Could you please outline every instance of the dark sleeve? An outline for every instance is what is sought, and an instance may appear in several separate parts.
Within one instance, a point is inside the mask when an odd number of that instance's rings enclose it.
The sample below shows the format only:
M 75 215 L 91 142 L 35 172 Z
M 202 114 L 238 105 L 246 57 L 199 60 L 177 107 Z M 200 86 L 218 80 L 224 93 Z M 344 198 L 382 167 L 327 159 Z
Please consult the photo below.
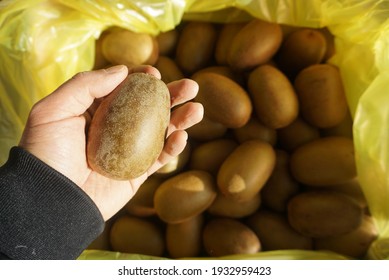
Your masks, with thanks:
M 13 147 L 10 152 L 9 158 L 6 164 L 0 168 L 0 258 L 19 259 L 76 259 L 89 244 L 103 231 L 104 221 L 98 209 L 92 200 L 76 184 L 35 157 L 31 154 L 19 147 Z

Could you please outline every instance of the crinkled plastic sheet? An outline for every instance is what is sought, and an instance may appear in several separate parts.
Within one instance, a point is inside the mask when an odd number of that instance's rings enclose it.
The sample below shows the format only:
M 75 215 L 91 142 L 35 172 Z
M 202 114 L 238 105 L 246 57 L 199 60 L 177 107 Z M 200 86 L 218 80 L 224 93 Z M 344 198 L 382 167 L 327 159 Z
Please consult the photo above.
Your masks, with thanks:
M 389 259 L 389 137 L 389 1 L 365 0 L 219 0 L 140 0 L 136 1 L 124 0 L 119 1 L 99 0 L 2 0 L 0 6 L 0 164 L 6 160 L 9 148 L 17 143 L 32 104 L 49 93 L 77 72 L 88 70 L 92 68 L 94 56 L 94 42 L 105 28 L 115 25 L 130 29 L 137 32 L 144 32 L 156 35 L 161 31 L 166 31 L 174 28 L 183 20 L 198 20 L 220 22 L 247 20 L 254 17 L 279 23 L 316 28 L 327 27 L 335 36 L 336 55 L 330 61 L 339 67 L 342 75 L 350 109 L 354 120 L 354 136 L 358 174 L 372 214 L 376 222 L 380 236 L 372 245 L 369 251 L 369 258 Z M 326 252 L 271 251 L 250 256 L 250 258 L 310 259 L 315 258 L 327 259 L 328 258 L 339 259 L 338 255 Z M 134 255 L 107 252 L 85 251 L 81 258 L 105 258 L 109 259 L 134 258 Z M 247 256 L 235 256 L 243 259 Z
M 344 256 L 330 252 L 321 251 L 295 250 L 279 250 L 275 251 L 269 251 L 263 252 L 256 254 L 248 254 L 230 255 L 216 258 L 223 260 L 277 260 L 281 259 L 286 260 L 302 260 L 300 259 L 309 260 L 347 260 L 348 258 Z M 167 258 L 144 255 L 123 253 L 113 252 L 101 250 L 85 250 L 78 259 L 81 260 L 108 260 L 124 260 L 128 259 L 141 260 L 163 260 Z M 179 260 L 198 260 L 215 259 L 215 258 L 183 258 Z

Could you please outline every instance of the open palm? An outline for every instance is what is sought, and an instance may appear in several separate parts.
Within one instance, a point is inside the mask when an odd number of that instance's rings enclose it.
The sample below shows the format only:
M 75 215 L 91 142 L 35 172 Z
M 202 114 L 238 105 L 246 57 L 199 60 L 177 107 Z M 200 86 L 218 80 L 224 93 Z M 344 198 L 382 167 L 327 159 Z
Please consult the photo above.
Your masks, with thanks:
M 201 104 L 188 101 L 194 98 L 198 90 L 197 84 L 193 80 L 185 79 L 168 84 L 171 97 L 171 107 L 186 103 L 172 112 L 164 148 L 157 160 L 144 175 L 130 181 L 116 181 L 99 174 L 89 168 L 86 158 L 86 135 L 88 123 L 99 100 L 114 90 L 126 77 L 129 71 L 126 66 L 117 66 L 107 69 L 79 73 L 45 98 L 35 104 L 30 113 L 20 144 L 25 149 L 59 172 L 65 175 L 82 189 L 96 204 L 105 220 L 109 219 L 129 201 L 143 182 L 153 173 L 182 151 L 185 147 L 187 138 L 186 129 L 199 122 L 203 115 L 203 109 Z M 130 70 L 130 72 L 141 72 L 148 73 L 160 78 L 160 74 L 157 69 L 150 66 L 141 66 Z

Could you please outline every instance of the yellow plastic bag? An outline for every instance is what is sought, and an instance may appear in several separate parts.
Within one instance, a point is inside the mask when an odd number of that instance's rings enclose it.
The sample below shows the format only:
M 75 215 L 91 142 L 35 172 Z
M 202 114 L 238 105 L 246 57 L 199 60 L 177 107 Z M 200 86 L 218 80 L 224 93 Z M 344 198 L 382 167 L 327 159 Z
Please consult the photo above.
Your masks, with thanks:
M 379 237 L 372 245 L 369 251 L 369 259 L 389 259 L 389 143 L 387 135 L 389 128 L 389 95 L 386 90 L 389 85 L 389 2 L 373 0 L 222 0 L 215 1 L 201 0 L 140 0 L 136 1 L 124 0 L 119 1 L 97 0 L 2 0 L 0 7 L 0 164 L 6 160 L 9 148 L 17 143 L 32 104 L 49 93 L 77 72 L 91 69 L 93 64 L 95 40 L 106 27 L 114 25 L 130 29 L 134 31 L 155 34 L 172 29 L 183 20 L 201 20 L 219 22 L 246 20 L 253 17 L 285 24 L 309 27 L 327 27 L 335 36 L 336 53 L 331 62 L 338 66 L 342 75 L 350 109 L 354 120 L 354 136 L 358 174 L 371 212 L 378 227 Z M 329 252 L 299 251 L 288 250 L 264 252 L 253 255 L 230 256 L 229 258 L 252 259 L 341 259 L 345 257 Z M 143 259 L 149 257 L 111 252 L 85 251 L 79 259 Z

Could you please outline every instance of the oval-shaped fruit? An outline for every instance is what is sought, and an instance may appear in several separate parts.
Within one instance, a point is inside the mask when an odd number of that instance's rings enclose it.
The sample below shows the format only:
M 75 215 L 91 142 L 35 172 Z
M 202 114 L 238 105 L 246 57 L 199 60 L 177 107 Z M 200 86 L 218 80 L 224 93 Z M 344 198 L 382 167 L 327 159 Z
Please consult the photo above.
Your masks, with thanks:
M 329 64 L 315 64 L 304 69 L 298 74 L 294 82 L 295 89 L 300 102 L 300 107 L 301 113 L 305 120 L 316 127 L 325 128 L 336 126 L 345 118 L 348 111 L 347 102 L 341 77 L 338 68 Z
M 182 72 L 178 67 L 174 60 L 166 56 L 159 56 L 159 57 L 155 65 L 155 68 L 157 68 L 161 74 L 161 80 L 167 84 L 174 81 L 179 80 L 184 78 L 184 74 Z
M 231 67 L 227 66 L 223 66 L 218 65 L 214 66 L 209 66 L 205 68 L 203 68 L 197 71 L 194 75 L 198 73 L 206 72 L 210 72 L 218 74 L 226 77 L 234 81 L 240 85 L 243 86 L 245 85 L 245 78 L 243 74 L 237 71 L 234 71 Z
M 260 210 L 247 219 L 247 225 L 254 231 L 261 241 L 263 250 L 290 250 L 294 249 L 305 250 L 313 250 L 313 242 L 312 238 L 303 235 L 294 230 L 289 224 L 287 218 L 282 214 L 266 210 Z
M 171 258 L 183 258 L 196 257 L 200 254 L 202 247 L 202 240 L 203 220 L 204 220 L 202 215 L 199 215 L 181 223 L 173 224 L 167 224 L 166 231 L 166 244 L 167 250 Z
M 321 135 L 325 137 L 330 136 L 340 136 L 347 137 L 351 139 L 353 139 L 353 120 L 351 116 L 350 112 L 348 112 L 343 120 L 337 125 L 332 127 L 321 129 L 321 132 L 320 130 Z
M 214 201 L 207 210 L 211 214 L 214 216 L 226 217 L 231 218 L 242 218 L 250 215 L 254 213 L 260 207 L 261 203 L 261 197 L 260 193 L 256 194 L 250 200 L 242 201 L 237 201 L 230 197 L 225 196 L 219 192 Z
M 290 160 L 290 166 L 292 174 L 297 181 L 307 185 L 318 186 L 338 184 L 346 182 L 356 177 L 356 169 L 354 149 L 354 145 L 351 139 L 344 137 L 326 137 L 314 140 L 297 148 L 292 154 Z
M 297 231 L 306 236 L 317 238 L 335 236 L 345 234 L 354 230 L 362 223 L 363 213 L 362 209 L 355 200 L 343 194 L 332 191 L 306 191 L 295 196 L 288 202 L 288 219 L 291 226 Z
M 260 241 L 254 232 L 249 227 L 235 219 L 225 218 L 217 218 L 209 221 L 205 226 L 203 233 L 203 241 L 204 247 L 208 255 L 212 257 L 216 257 L 237 254 L 253 254 L 258 252 L 261 248 Z
M 100 37 L 96 40 L 95 45 L 95 53 L 93 69 L 102 69 L 107 67 L 108 64 L 109 66 L 109 61 L 107 60 L 102 52 L 102 44 L 104 37 L 111 31 L 108 29 L 106 30 L 104 30 L 100 35 Z
M 299 103 L 296 94 L 292 85 L 284 74 L 275 67 L 270 65 L 260 65 L 250 73 L 248 80 L 248 87 L 251 98 L 252 97 L 256 115 L 261 122 L 268 127 L 276 129 L 287 126 L 296 119 L 299 111 Z
M 332 185 L 318 186 L 306 186 L 312 188 L 317 188 L 327 190 L 331 190 L 335 191 L 340 192 L 352 198 L 357 201 L 361 208 L 363 208 L 367 210 L 368 204 L 364 193 L 357 177 L 344 183 Z
M 126 211 L 130 214 L 136 216 L 140 217 L 144 217 L 151 216 L 156 214 L 153 203 L 154 194 L 156 190 L 163 181 L 163 179 L 154 176 L 150 176 L 141 186 L 134 195 L 131 199 L 125 206 Z
M 165 248 L 165 241 L 163 232 L 157 225 L 147 220 L 141 218 L 126 216 L 121 216 L 113 224 L 110 233 L 110 242 L 113 250 L 118 252 L 156 256 L 162 256 Z
M 275 165 L 276 157 L 273 147 L 268 143 L 258 140 L 250 140 L 241 144 L 229 155 L 220 168 L 217 177 L 217 184 L 221 192 L 225 195 L 239 201 L 251 200 L 262 188 L 270 176 Z
M 280 47 L 282 40 L 282 30 L 278 23 L 272 23 L 257 19 L 254 19 L 245 25 L 234 37 L 230 46 L 228 54 L 228 62 L 234 69 L 243 70 L 251 69 L 270 60 Z
M 292 123 L 285 127 L 281 128 L 277 131 L 277 138 L 279 142 L 280 147 L 284 149 L 290 153 L 298 147 L 311 141 L 319 138 L 320 134 L 319 129 L 313 126 L 300 117 L 297 117 Z
M 239 144 L 249 140 L 261 140 L 267 142 L 273 146 L 276 144 L 277 138 L 277 133 L 275 129 L 266 126 L 260 122 L 257 118 L 251 117 L 249 121 L 242 127 L 233 130 L 234 137 L 238 140 Z
M 211 120 L 205 116 L 204 116 L 202 120 L 198 123 L 191 127 L 187 129 L 187 132 L 190 139 L 192 139 L 200 141 L 208 141 L 216 139 L 221 137 L 224 136 L 227 131 L 228 128 L 224 125 L 220 123 Z
M 114 91 L 101 102 L 92 119 L 88 132 L 87 155 L 88 163 L 93 170 L 110 178 L 118 180 L 127 180 L 139 177 L 154 163 L 163 149 L 166 131 L 170 120 L 170 95 L 166 84 L 152 75 L 143 73 L 135 73 L 129 75 Z
M 252 110 L 252 105 L 248 93 L 238 84 L 232 80 L 224 76 L 215 73 L 207 72 L 199 72 L 191 77 L 199 84 L 199 91 L 195 99 L 198 102 L 202 103 L 204 107 L 204 113 L 209 119 L 222 124 L 230 128 L 237 128 L 246 124 L 250 118 Z
M 300 191 L 300 187 L 297 181 L 293 177 L 290 172 L 289 163 L 290 157 L 288 153 L 282 150 L 275 150 L 276 154 L 276 163 L 272 173 L 265 185 L 261 191 L 261 195 L 264 206 L 265 205 L 270 209 L 279 212 L 285 212 L 288 200 L 295 195 Z
M 173 29 L 171 30 L 159 33 L 156 37 L 157 43 L 158 43 L 159 55 L 166 56 L 172 55 L 175 51 L 179 36 L 179 32 L 178 29 Z
M 277 54 L 277 63 L 282 71 L 292 78 L 294 78 L 297 73 L 303 69 L 311 65 L 321 63 L 323 60 L 326 53 L 327 46 L 325 37 L 321 31 L 309 28 L 304 28 L 295 31 L 288 35 L 282 44 Z
M 102 52 L 105 58 L 113 64 L 123 64 L 132 67 L 139 65 L 148 64 L 153 65 L 157 61 L 159 52 L 156 38 L 150 34 L 142 33 L 136 33 L 126 29 L 119 28 L 115 28 L 103 38 L 102 45 Z
M 235 23 L 227 23 L 223 25 L 219 34 L 219 36 L 216 43 L 215 52 L 215 59 L 218 65 L 228 65 L 228 55 L 229 49 L 235 35 L 244 27 L 246 23 L 242 22 L 236 22 L 238 23 L 233 22 Z
M 327 61 L 336 53 L 335 46 L 335 36 L 329 31 L 327 27 L 325 27 L 318 30 L 324 35 L 324 36 L 326 40 L 326 52 L 324 56 L 323 61 Z
M 178 65 L 183 72 L 191 74 L 200 69 L 203 68 L 209 64 L 212 58 L 217 36 L 215 26 L 209 22 L 194 22 L 194 21 L 186 24 L 181 31 L 178 41 L 175 59 Z
M 203 170 L 216 175 L 221 165 L 228 156 L 238 145 L 236 142 L 230 139 L 223 138 L 221 139 L 213 140 L 202 144 L 196 147 L 193 151 L 191 155 L 190 162 L 190 168 L 196 170 Z
M 365 257 L 368 250 L 372 242 L 377 239 L 378 235 L 377 229 L 371 216 L 365 215 L 360 226 L 356 229 L 348 233 L 341 235 L 332 237 L 322 238 L 315 239 L 315 250 L 328 250 L 357 259 L 362 259 Z
M 216 197 L 216 188 L 214 179 L 208 172 L 195 170 L 183 172 L 168 179 L 160 185 L 160 187 L 156 190 L 154 198 L 154 206 L 160 219 L 168 223 L 179 223 L 198 215 L 208 208 Z
M 183 170 L 187 163 L 188 163 L 191 151 L 191 147 L 189 143 L 188 143 L 180 154 L 174 157 L 166 164 L 157 170 L 154 174 L 155 176 L 165 178 L 169 177 Z
M 105 222 L 105 223 L 103 232 L 95 239 L 90 243 L 86 249 L 87 250 L 104 250 L 108 251 L 111 250 L 110 239 L 110 232 L 112 224 L 114 219 L 110 219 Z

